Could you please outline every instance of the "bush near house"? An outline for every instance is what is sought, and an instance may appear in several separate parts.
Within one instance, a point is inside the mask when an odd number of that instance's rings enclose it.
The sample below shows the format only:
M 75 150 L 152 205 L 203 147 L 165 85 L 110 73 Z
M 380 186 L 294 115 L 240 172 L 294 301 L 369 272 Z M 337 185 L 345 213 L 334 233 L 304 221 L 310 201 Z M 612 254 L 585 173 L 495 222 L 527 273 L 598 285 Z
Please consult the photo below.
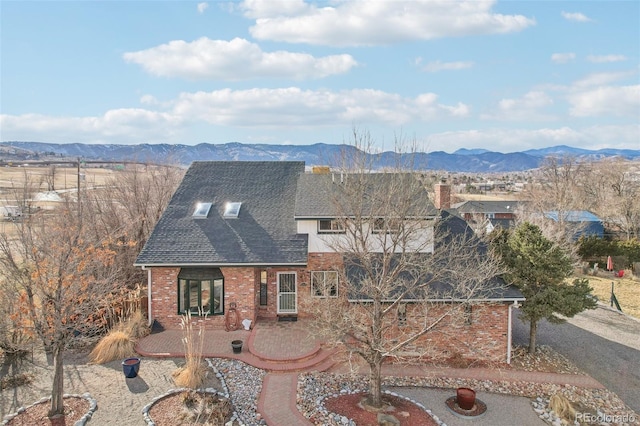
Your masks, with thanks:
M 607 262 L 607 257 L 611 255 L 616 269 L 630 269 L 635 262 L 640 262 L 640 240 L 636 239 L 624 240 L 609 240 L 591 236 L 585 238 L 581 238 L 578 243 L 578 253 L 584 261 L 588 262 L 591 267 L 594 263 L 598 263 L 601 269 L 605 269 Z

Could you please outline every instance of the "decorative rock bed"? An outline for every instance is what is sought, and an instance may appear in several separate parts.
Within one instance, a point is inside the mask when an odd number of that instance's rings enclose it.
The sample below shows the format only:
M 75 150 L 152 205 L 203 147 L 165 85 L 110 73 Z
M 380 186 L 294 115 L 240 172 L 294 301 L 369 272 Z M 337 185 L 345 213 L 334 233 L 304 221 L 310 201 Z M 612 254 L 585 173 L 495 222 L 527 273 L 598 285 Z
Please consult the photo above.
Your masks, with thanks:
M 234 408 L 231 423 L 236 422 L 243 425 L 265 425 L 266 423 L 257 412 L 257 401 L 260 393 L 265 372 L 240 361 L 229 359 L 213 358 L 215 359 L 205 359 L 221 383 L 222 391 L 211 388 L 204 389 L 200 391 L 219 395 L 230 400 Z M 157 401 L 169 396 L 190 389 L 180 388 L 178 389 L 171 389 L 166 393 L 155 398 L 142 409 L 143 417 L 148 426 L 155 426 L 155 423 L 148 413 Z M 234 379 L 228 382 L 227 378 Z
M 73 394 L 64 394 L 62 398 L 79 398 L 87 400 L 89 404 L 89 410 L 81 418 L 81 419 L 75 422 L 73 426 L 85 426 L 86 424 L 91 418 L 93 414 L 97 409 L 97 402 L 89 393 L 85 393 L 81 395 Z M 49 397 L 45 397 L 28 406 L 19 408 L 16 413 L 9 414 L 4 417 L 2 424 L 3 426 L 8 424 L 12 420 L 20 414 L 26 410 L 39 404 L 43 404 L 48 402 L 52 399 Z

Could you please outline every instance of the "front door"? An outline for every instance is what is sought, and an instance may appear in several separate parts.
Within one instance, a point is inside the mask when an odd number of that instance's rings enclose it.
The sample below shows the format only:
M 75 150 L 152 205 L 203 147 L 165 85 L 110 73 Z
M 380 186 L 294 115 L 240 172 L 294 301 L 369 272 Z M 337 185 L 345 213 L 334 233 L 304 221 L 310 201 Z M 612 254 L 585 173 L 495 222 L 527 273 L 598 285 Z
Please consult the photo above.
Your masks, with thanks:
M 297 314 L 297 307 L 296 278 L 297 274 L 294 272 L 280 272 L 277 274 L 278 282 L 277 313 L 280 314 Z

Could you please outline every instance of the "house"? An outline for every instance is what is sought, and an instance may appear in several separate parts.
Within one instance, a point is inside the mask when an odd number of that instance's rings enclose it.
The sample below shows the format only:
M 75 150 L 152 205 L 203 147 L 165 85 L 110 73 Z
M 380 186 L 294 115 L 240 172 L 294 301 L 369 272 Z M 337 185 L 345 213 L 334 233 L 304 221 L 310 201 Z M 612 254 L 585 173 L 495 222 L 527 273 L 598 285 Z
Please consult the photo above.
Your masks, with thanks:
M 549 211 L 544 213 L 544 217 L 555 222 L 559 222 L 561 220 L 568 224 L 574 231 L 573 236 L 576 240 L 582 237 L 595 236 L 599 238 L 604 238 L 604 225 L 602 220 L 592 212 L 588 211 L 567 211 L 563 212 L 555 211 Z
M 17 220 L 21 218 L 22 216 L 22 211 L 20 207 L 18 206 L 0 206 L 0 217 L 5 220 Z
M 337 270 L 344 266 L 344 253 L 337 253 L 328 242 L 328 238 L 343 238 L 344 230 L 336 217 L 335 203 L 331 202 L 334 192 L 349 175 L 331 173 L 322 167 L 315 170 L 319 173 L 307 173 L 303 162 L 193 162 L 139 255 L 135 264 L 148 272 L 149 320 L 156 321 L 166 328 L 179 328 L 182 313 L 192 312 L 194 320 L 210 328 L 237 327 L 234 319 L 255 321 L 309 317 L 311 313 L 306 308 L 319 298 L 339 297 L 340 289 Z M 508 360 L 510 348 L 510 322 L 512 305 L 524 300 L 518 291 L 510 287 L 506 290 L 486 296 L 485 307 L 475 312 L 473 325 L 467 325 L 459 336 L 471 345 L 482 341 L 492 348 L 483 355 L 492 360 Z M 411 214 L 420 220 L 436 221 L 443 213 L 430 203 L 426 190 L 414 199 Z M 387 232 L 398 224 L 391 218 L 379 217 L 373 223 L 371 232 Z M 427 255 L 433 250 L 432 235 L 427 231 L 419 242 L 420 251 Z M 384 173 L 370 177 L 380 185 L 385 185 Z M 447 202 L 446 186 L 435 198 Z M 341 211 L 340 216 L 359 214 L 352 211 Z M 441 338 L 442 345 L 452 344 L 446 336 Z M 406 179 L 416 179 L 407 173 Z
M 523 202 L 515 201 L 478 201 L 472 200 L 459 203 L 454 205 L 455 211 L 478 231 L 482 231 L 488 233 L 492 232 L 497 227 L 501 227 L 507 229 L 514 225 L 517 215 L 517 210 L 523 206 Z

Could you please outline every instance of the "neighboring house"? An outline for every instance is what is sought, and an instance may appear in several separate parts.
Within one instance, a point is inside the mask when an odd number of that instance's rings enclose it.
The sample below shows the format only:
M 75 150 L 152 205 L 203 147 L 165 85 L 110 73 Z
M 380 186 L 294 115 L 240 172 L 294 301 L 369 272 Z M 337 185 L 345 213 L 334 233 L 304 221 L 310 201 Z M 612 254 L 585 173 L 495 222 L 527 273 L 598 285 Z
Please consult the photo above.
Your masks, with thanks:
M 501 227 L 507 229 L 514 225 L 517 215 L 517 209 L 522 206 L 522 202 L 516 201 L 466 201 L 453 206 L 458 215 L 462 217 L 466 221 L 477 231 L 482 231 L 489 233 L 497 227 Z
M 564 212 L 552 211 L 544 212 L 545 217 L 556 222 L 561 220 L 567 223 L 575 230 L 573 235 L 574 239 L 578 239 L 581 237 L 595 236 L 600 238 L 604 238 L 604 225 L 602 220 L 592 212 L 588 211 L 568 211 Z
M 211 328 L 230 327 L 230 313 L 236 313 L 240 320 L 260 321 L 311 316 L 309 307 L 318 298 L 338 297 L 341 293 L 337 270 L 343 267 L 343 253 L 333 252 L 326 238 L 341 237 L 342 229 L 332 205 L 332 188 L 350 176 L 330 173 L 319 167 L 320 173 L 306 173 L 304 162 L 193 162 L 136 261 L 136 265 L 148 271 L 149 319 L 167 328 L 179 328 L 182 314 L 190 311 L 198 321 Z M 484 296 L 470 323 L 456 325 L 458 342 L 445 335 L 430 335 L 415 345 L 440 345 L 451 354 L 458 350 L 471 357 L 504 361 L 509 359 L 511 306 L 524 300 L 521 293 L 512 287 Z M 415 214 L 421 219 L 438 219 L 444 213 L 429 202 L 426 190 L 423 199 L 417 200 Z M 448 186 L 437 186 L 436 204 L 449 203 Z M 373 233 L 390 226 L 391 221 L 382 218 L 374 224 Z M 465 221 L 452 217 L 452 223 L 465 230 Z M 422 244 L 426 256 L 433 250 L 433 244 Z M 474 345 L 489 349 L 480 354 L 472 352 Z M 424 234 L 425 242 L 433 238 L 432 229 Z
M 22 216 L 22 211 L 20 207 L 18 206 L 0 206 L 0 217 L 5 220 L 17 220 L 21 218 Z

